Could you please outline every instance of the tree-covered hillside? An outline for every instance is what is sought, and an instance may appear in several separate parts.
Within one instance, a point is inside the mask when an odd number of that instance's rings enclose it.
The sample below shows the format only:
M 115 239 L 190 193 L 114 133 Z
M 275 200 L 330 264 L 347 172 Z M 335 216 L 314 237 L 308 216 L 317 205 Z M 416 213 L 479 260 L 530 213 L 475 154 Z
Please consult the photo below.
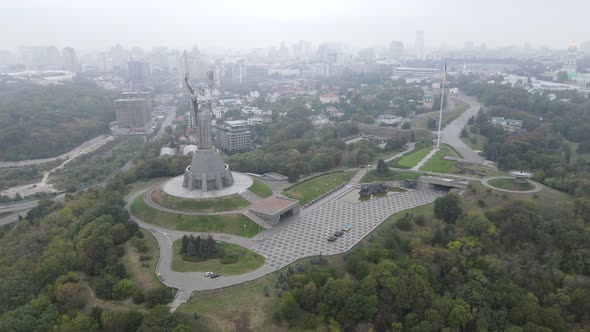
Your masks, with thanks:
M 0 160 L 21 160 L 52 157 L 59 155 L 72 149 L 85 141 L 103 133 L 107 132 L 109 122 L 114 120 L 113 100 L 115 96 L 113 93 L 88 83 L 75 83 L 62 86 L 53 86 L 45 87 L 26 84 L 21 84 L 14 86 L 4 86 L 0 88 Z

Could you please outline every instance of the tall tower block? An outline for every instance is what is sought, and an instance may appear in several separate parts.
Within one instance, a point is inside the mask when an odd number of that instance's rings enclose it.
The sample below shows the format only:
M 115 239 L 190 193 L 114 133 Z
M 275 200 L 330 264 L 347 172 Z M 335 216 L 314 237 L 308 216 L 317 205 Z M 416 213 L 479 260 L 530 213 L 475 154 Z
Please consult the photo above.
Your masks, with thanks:
M 569 79 L 573 81 L 577 80 L 576 79 L 577 69 L 577 46 L 575 42 L 576 41 L 572 42 L 568 48 L 568 53 L 565 64 L 565 70 L 567 71 Z

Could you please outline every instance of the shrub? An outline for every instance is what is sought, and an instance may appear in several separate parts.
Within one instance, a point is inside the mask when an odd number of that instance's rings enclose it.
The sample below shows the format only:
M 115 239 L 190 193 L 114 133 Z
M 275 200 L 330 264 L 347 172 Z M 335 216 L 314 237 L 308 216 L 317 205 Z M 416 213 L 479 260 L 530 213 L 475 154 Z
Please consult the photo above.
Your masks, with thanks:
M 143 253 L 147 252 L 148 248 L 144 240 L 136 238 L 133 238 L 132 243 L 131 241 L 132 246 L 136 248 L 139 252 Z
M 134 283 L 127 279 L 123 279 L 113 286 L 112 291 L 112 297 L 115 299 L 121 300 L 126 298 L 132 295 L 136 290 Z
M 396 223 L 396 227 L 399 229 L 404 231 L 408 231 L 412 230 L 412 221 L 406 218 L 400 218 Z
M 150 255 L 141 255 L 139 258 L 140 262 L 146 261 L 147 260 L 151 260 L 152 258 L 152 256 Z
M 138 290 L 139 291 L 136 291 L 132 298 L 133 302 L 133 303 L 137 304 L 141 304 L 145 302 L 145 298 L 143 293 L 142 292 Z
M 163 288 L 155 288 L 147 291 L 145 296 L 146 306 L 150 308 L 154 307 L 159 304 L 164 305 L 168 303 L 173 299 L 173 295 L 171 289 Z
M 483 199 L 479 199 L 477 202 L 478 206 L 481 208 L 482 208 L 486 207 L 486 203 Z
M 423 215 L 419 215 L 415 217 L 414 220 L 415 223 L 421 226 L 424 226 L 426 223 L 425 217 Z

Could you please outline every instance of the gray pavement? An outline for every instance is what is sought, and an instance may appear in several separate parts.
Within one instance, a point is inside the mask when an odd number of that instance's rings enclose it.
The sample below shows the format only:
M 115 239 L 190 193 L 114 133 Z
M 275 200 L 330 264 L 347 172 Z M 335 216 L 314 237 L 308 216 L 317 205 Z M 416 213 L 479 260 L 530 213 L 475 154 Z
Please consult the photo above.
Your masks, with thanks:
M 451 146 L 467 161 L 472 163 L 481 164 L 485 163 L 485 159 L 479 155 L 465 144 L 460 138 L 460 134 L 462 130 L 467 124 L 468 120 L 479 112 L 481 105 L 475 98 L 466 96 L 456 97 L 471 106 L 466 111 L 446 126 L 441 132 L 441 143 L 445 143 Z
M 300 220 L 289 225 L 281 231 L 266 238 L 252 249 L 266 257 L 266 264 L 273 269 L 279 269 L 301 258 L 317 255 L 332 255 L 346 252 L 367 235 L 387 218 L 397 212 L 431 203 L 438 197 L 443 196 L 445 192 L 428 189 L 418 190 L 392 194 L 385 197 L 364 202 L 353 203 L 341 200 L 333 200 L 323 205 L 307 215 L 303 216 Z M 345 224 L 352 224 L 352 229 L 334 242 L 328 242 L 326 238 L 341 228 Z
M 282 222 L 278 227 L 274 227 L 251 239 L 229 234 L 211 234 L 215 239 L 239 245 L 254 250 L 265 257 L 266 261 L 262 267 L 244 274 L 233 276 L 222 276 L 216 279 L 204 278 L 204 272 L 176 272 L 171 269 L 173 241 L 185 235 L 204 235 L 201 233 L 171 230 L 145 223 L 131 214 L 131 219 L 154 235 L 160 248 L 160 258 L 155 271 L 162 276 L 162 282 L 171 287 L 179 289 L 175 299 L 171 306 L 173 310 L 188 299 L 192 291 L 221 288 L 256 279 L 277 270 L 298 259 L 319 254 L 330 255 L 346 252 L 392 214 L 410 208 L 430 203 L 445 193 L 427 189 L 392 194 L 386 197 L 365 202 L 353 203 L 337 199 L 355 187 L 351 184 L 347 184 L 301 212 L 299 216 L 294 216 Z M 350 223 L 354 227 L 341 238 L 332 243 L 325 241 L 328 236 L 342 227 L 344 223 Z M 128 211 L 133 200 L 151 190 L 158 184 L 132 194 L 127 199 L 127 207 Z

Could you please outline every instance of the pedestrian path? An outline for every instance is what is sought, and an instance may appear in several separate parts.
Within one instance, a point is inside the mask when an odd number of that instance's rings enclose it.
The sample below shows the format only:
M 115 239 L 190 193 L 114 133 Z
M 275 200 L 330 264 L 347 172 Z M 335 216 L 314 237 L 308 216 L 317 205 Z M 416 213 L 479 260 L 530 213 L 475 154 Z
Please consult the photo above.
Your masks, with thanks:
M 419 162 L 413 167 L 410 169 L 414 171 L 419 171 L 422 166 L 436 154 L 439 150 L 439 149 L 435 147 L 435 148 L 432 149 L 427 156 L 426 156 Z

